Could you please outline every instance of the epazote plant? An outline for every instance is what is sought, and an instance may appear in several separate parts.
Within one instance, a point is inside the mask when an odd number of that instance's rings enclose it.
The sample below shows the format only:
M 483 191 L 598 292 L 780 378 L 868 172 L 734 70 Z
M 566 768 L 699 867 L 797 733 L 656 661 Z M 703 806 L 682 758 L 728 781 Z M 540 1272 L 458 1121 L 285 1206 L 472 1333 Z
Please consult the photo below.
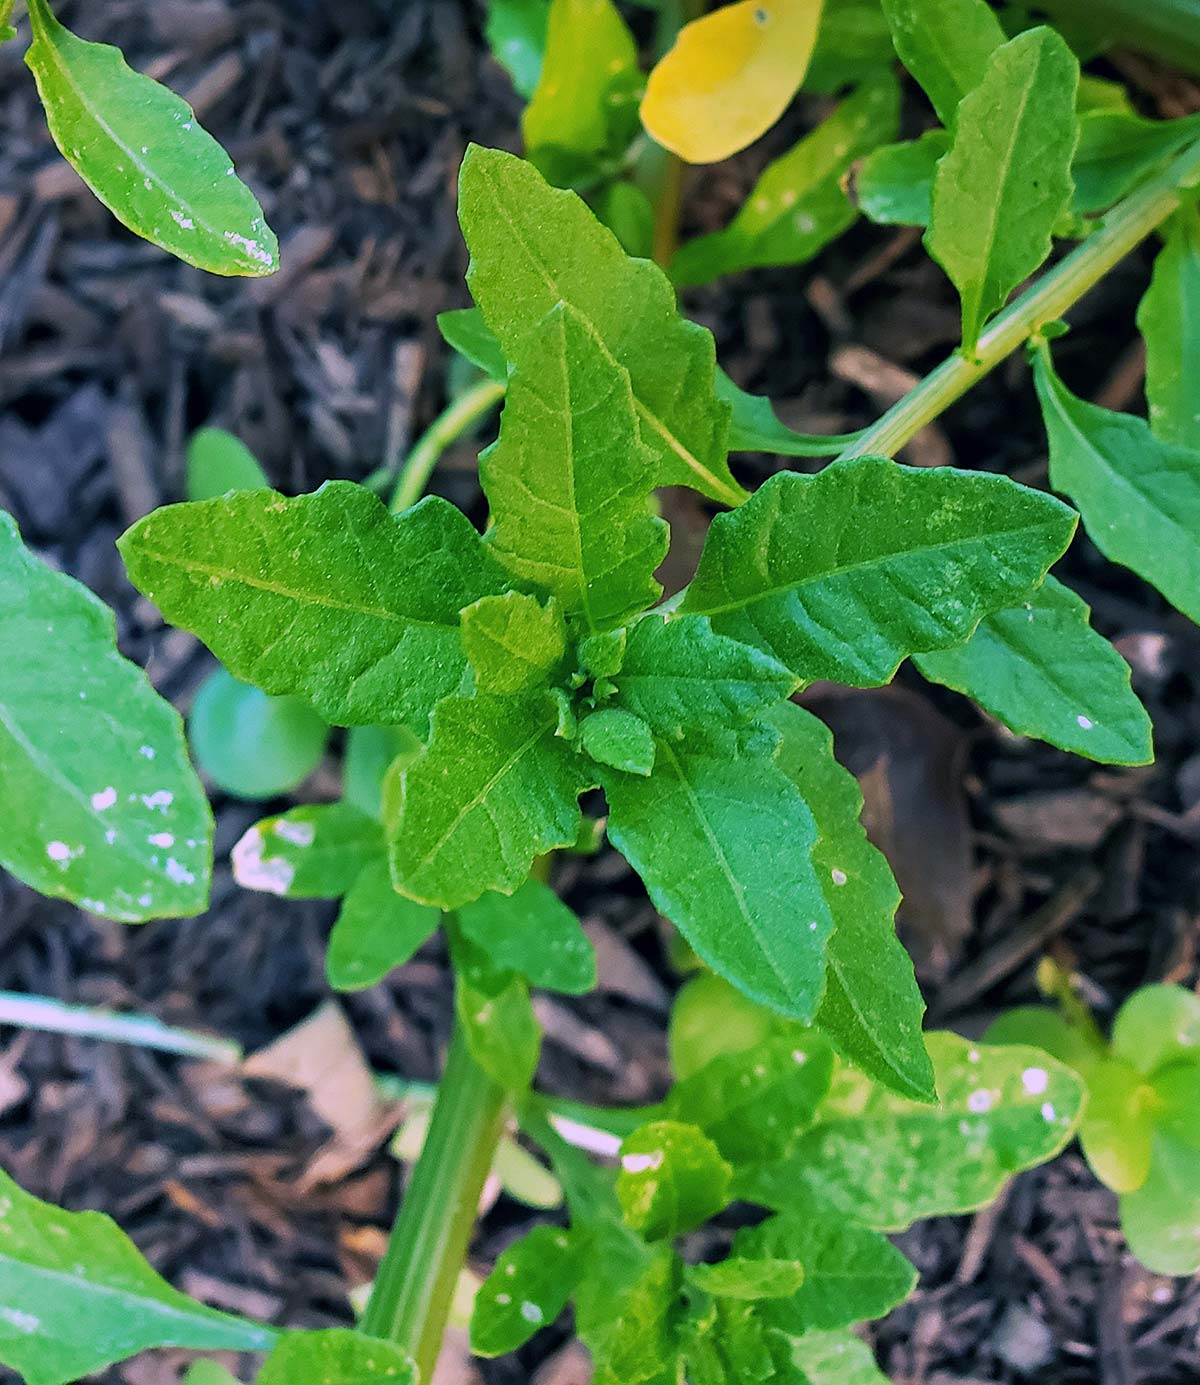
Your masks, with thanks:
M 931 94 L 949 70 L 958 94 L 936 96 L 944 155 L 924 183 L 923 151 L 904 150 L 896 204 L 930 206 L 930 245 L 963 294 L 966 345 L 863 436 L 833 441 L 794 434 L 717 370 L 712 336 L 680 316 L 663 271 L 628 255 L 581 201 L 511 155 L 473 148 L 463 165 L 460 206 L 477 309 L 443 318 L 446 337 L 490 375 L 405 471 L 393 513 L 366 488 L 339 482 L 294 499 L 260 488 L 244 466 L 224 493 L 151 514 L 121 541 L 131 579 L 177 624 L 202 636 L 234 679 L 351 728 L 344 800 L 296 809 L 253 827 L 234 853 L 241 883 L 278 894 L 342 899 L 327 964 L 335 988 L 371 985 L 443 927 L 456 976 L 456 1029 L 429 1130 L 359 1332 L 284 1333 L 209 1310 L 164 1285 L 108 1220 L 48 1208 L 5 1179 L 0 1210 L 0 1358 L 36 1385 L 59 1385 L 152 1345 L 271 1352 L 258 1381 L 429 1379 L 493 1151 L 511 1121 L 546 1153 L 567 1196 L 569 1227 L 540 1227 L 507 1251 L 477 1298 L 471 1340 L 481 1355 L 512 1351 L 570 1301 L 602 1383 L 881 1380 L 851 1324 L 884 1314 L 910 1290 L 913 1271 L 883 1235 L 921 1217 L 981 1206 L 1012 1172 L 1052 1156 L 1076 1129 L 1085 1082 L 1036 1048 L 983 1045 L 921 1031 L 922 1001 L 891 924 L 899 896 L 886 864 L 861 832 L 857 786 L 834 760 L 828 731 L 789 697 L 815 678 L 867 687 L 887 682 L 905 658 L 1020 731 L 1111 764 L 1149 760 L 1149 724 L 1121 659 L 1088 625 L 1086 606 L 1046 573 L 1070 542 L 1077 516 L 1060 501 L 996 475 L 905 468 L 888 456 L 1011 351 L 1030 341 L 1051 435 L 1051 483 L 1077 501 L 1098 544 L 1190 609 L 1200 468 L 1187 385 L 1196 244 L 1185 189 L 1200 169 L 1194 133 L 1139 143 L 1118 180 L 1111 151 L 1095 158 L 1111 200 L 1075 208 L 1085 241 L 994 320 L 1007 294 L 1044 260 L 1080 179 L 1078 66 L 1062 39 L 1043 26 L 1007 39 L 982 0 L 889 0 L 883 10 L 901 57 Z M 173 713 L 114 649 L 111 619 L 78 585 L 35 562 L 8 521 L 0 535 L 0 778 L 23 815 L 0 836 L 0 861 L 38 888 L 126 921 L 199 911 L 207 897 L 212 825 Z M 579 922 L 547 885 L 552 853 L 596 844 L 579 799 L 602 791 L 608 835 L 709 969 L 682 989 L 671 1024 L 677 1083 L 658 1106 L 631 1112 L 580 1107 L 531 1090 L 540 1042 L 529 986 L 579 993 L 594 984 L 595 960 Z M 1152 425 L 1077 401 L 1055 376 L 1047 351 L 1059 317 L 1128 250 L 1161 225 L 1170 229 L 1141 321 L 1150 341 Z M 533 93 L 550 103 L 562 53 L 588 78 L 546 130 L 542 170 L 580 185 L 612 219 L 637 202 L 612 191 L 639 81 L 575 40 L 584 19 L 621 47 L 611 4 L 554 2 Z M 817 142 L 761 184 L 717 259 L 726 270 L 813 253 L 802 175 Z M 491 520 L 485 535 L 441 498 L 417 501 L 440 440 L 504 396 L 500 439 L 480 460 Z M 686 484 L 720 505 L 693 582 L 666 602 L 654 577 L 670 537 L 652 502 L 660 484 Z M 778 473 L 749 497 L 728 466 L 731 447 L 844 457 L 817 474 Z M 867 58 L 832 84 L 861 80 L 866 142 L 893 140 L 894 80 Z M 765 1211 L 714 1263 L 698 1263 L 687 1234 L 737 1201 Z M 856 213 L 824 162 L 818 191 L 841 229 Z M 607 117 L 586 122 L 597 89 Z M 224 1378 L 206 1362 L 194 1382 Z

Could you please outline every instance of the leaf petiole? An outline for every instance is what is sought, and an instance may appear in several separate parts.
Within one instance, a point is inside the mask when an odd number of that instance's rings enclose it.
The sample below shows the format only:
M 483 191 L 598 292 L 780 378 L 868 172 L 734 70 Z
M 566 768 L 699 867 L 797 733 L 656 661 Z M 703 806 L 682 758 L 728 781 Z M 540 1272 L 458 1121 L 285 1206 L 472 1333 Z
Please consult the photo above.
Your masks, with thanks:
M 503 399 L 506 388 L 504 383 L 485 378 L 455 398 L 433 422 L 414 446 L 403 465 L 390 501 L 392 513 L 400 513 L 417 502 L 423 495 L 430 476 L 443 452 Z

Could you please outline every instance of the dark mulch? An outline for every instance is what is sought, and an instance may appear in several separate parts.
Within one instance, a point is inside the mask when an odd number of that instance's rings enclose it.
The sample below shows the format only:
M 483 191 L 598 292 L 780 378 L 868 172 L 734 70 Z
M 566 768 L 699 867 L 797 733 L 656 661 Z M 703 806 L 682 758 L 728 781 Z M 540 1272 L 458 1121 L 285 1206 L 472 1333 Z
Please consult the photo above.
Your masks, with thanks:
M 468 139 L 516 146 L 518 101 L 480 44 L 477 7 L 443 0 L 279 4 L 274 0 L 115 0 L 103 6 L 63 5 L 64 17 L 91 37 L 120 41 L 134 62 L 182 89 L 249 176 L 286 244 L 284 274 L 256 284 L 222 282 L 175 264 L 116 229 L 51 150 L 16 44 L 0 50 L 0 497 L 42 555 L 82 579 L 116 608 L 123 647 L 184 710 L 211 661 L 191 637 L 167 629 L 126 583 L 112 542 L 126 522 L 180 494 L 183 441 L 194 426 L 214 421 L 241 434 L 285 491 L 393 464 L 444 400 L 446 355 L 432 322 L 437 310 L 466 302 L 454 208 L 454 172 Z M 905 674 L 902 692 L 815 699 L 866 787 L 874 832 L 889 845 L 908 895 L 904 923 L 936 1020 L 977 1033 L 998 1008 L 1033 997 L 1032 966 L 1045 949 L 1084 972 L 1102 1014 L 1147 979 L 1195 982 L 1200 823 L 1200 635 L 1146 587 L 1078 541 L 1063 568 L 1130 660 L 1159 732 L 1155 768 L 1113 772 L 1009 736 L 954 697 Z M 328 1186 L 307 1178 L 328 1133 L 300 1092 L 128 1048 L 8 1031 L 0 1059 L 3 1164 L 34 1193 L 113 1214 L 171 1280 L 223 1306 L 307 1326 L 348 1321 L 345 1285 L 367 1280 L 398 1190 L 397 1166 L 380 1151 Z M 1151 1277 L 1124 1252 L 1111 1199 L 1073 1155 L 1016 1180 L 1000 1203 L 972 1219 L 937 1219 L 900 1238 L 922 1273 L 921 1291 L 872 1335 L 897 1382 L 1011 1382 L 1035 1373 L 1048 1385 L 1193 1382 L 1200 1371 L 1200 1284 Z M 326 997 L 321 954 L 331 910 L 241 893 L 221 868 L 211 910 L 202 919 L 125 929 L 42 899 L 0 877 L 0 987 L 142 1010 L 260 1047 L 308 1015 Z M 859 228 L 807 270 L 755 273 L 694 297 L 689 308 L 717 332 L 722 357 L 742 384 L 773 395 L 793 424 L 835 432 L 865 423 L 954 343 L 951 291 L 909 235 Z M 607 940 L 604 991 L 549 1011 L 544 1086 L 600 1100 L 646 1101 L 667 1078 L 661 1021 L 669 978 L 658 921 L 619 860 L 610 854 L 562 867 L 568 898 Z M 1035 483 L 1045 479 L 1045 447 L 1025 366 L 1014 359 L 913 445 L 910 459 L 999 469 Z M 433 948 L 377 989 L 344 1004 L 370 1063 L 408 1078 L 434 1077 L 451 1007 L 445 959 Z M 1132 316 L 1150 264 L 1140 252 L 1080 307 L 1061 357 L 1071 383 L 1108 405 L 1138 407 L 1141 366 Z M 694 178 L 688 227 L 719 225 L 762 163 L 820 110 L 804 102 L 759 150 Z M 515 1361 L 483 1367 L 486 1382 L 582 1381 L 581 1367 L 548 1332 Z M 1172 114 L 1200 104 L 1196 89 L 1131 63 L 1145 108 Z M 478 514 L 473 445 L 445 457 L 434 487 Z M 475 1251 L 482 1268 L 527 1214 L 503 1201 L 484 1223 Z M 148 1385 L 178 1380 L 180 1361 L 167 1355 L 112 1371 L 105 1379 Z M 217 798 L 218 849 L 222 857 L 259 810 Z M 332 764 L 307 787 L 318 797 L 336 786 Z M 747 461 L 746 480 L 762 478 L 771 459 Z

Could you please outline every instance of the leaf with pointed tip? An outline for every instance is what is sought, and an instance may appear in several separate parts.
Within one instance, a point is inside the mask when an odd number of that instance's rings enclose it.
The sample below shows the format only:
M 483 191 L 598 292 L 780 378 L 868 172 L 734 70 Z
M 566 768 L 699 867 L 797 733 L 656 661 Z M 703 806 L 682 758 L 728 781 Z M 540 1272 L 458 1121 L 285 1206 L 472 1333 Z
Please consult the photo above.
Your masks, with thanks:
M 591 713 L 579 724 L 580 748 L 596 762 L 626 772 L 647 776 L 652 772 L 655 759 L 654 737 L 649 725 L 637 715 L 616 706 Z
M 257 1378 L 256 1385 L 298 1385 L 299 1381 L 319 1382 L 323 1385 L 379 1385 L 386 1381 L 398 1385 L 418 1385 L 416 1367 L 407 1353 L 394 1343 L 347 1329 L 328 1329 L 308 1332 L 287 1332 L 278 1342 Z
M 439 926 L 440 913 L 434 908 L 416 903 L 398 894 L 392 885 L 386 859 L 381 855 L 365 865 L 347 892 L 330 936 L 326 960 L 326 972 L 330 987 L 343 992 L 364 990 L 384 979 L 392 970 L 408 961 Z
M 832 456 L 845 445 L 846 438 L 798 432 L 781 422 L 770 399 L 750 393 L 735 384 L 719 366 L 716 372 L 716 394 L 730 404 L 732 412 L 728 445 L 731 451 L 761 452 L 784 456 Z
M 992 53 L 982 81 L 959 105 L 952 147 L 938 164 L 933 186 L 931 223 L 925 238 L 925 247 L 951 278 L 962 299 L 963 343 L 968 351 L 974 348 L 984 321 L 1003 305 L 1012 290 L 1039 267 L 1050 253 L 1052 232 L 1070 202 L 1073 184 L 1070 169 L 1077 138 L 1075 105 L 1079 66 L 1071 50 L 1056 32 L 1042 26 L 1021 34 Z
M 1200 376 L 1200 206 L 1186 206 L 1176 213 L 1164 229 L 1164 245 L 1156 257 L 1152 281 L 1138 309 L 1138 325 L 1146 345 L 1146 393 L 1149 405 L 1149 422 L 1156 437 L 1165 442 L 1200 449 L 1200 405 L 1196 383 Z
M 952 129 L 960 101 L 983 82 L 992 53 L 1005 42 L 1005 34 L 995 13 L 985 0 L 883 0 L 883 9 L 891 30 L 896 52 L 904 66 L 925 91 L 943 125 Z
M 715 517 L 696 573 L 681 610 L 709 616 L 716 631 L 766 651 L 806 681 L 825 679 L 862 687 L 887 683 L 905 656 L 962 643 L 984 615 L 1023 599 L 1064 551 L 1074 531 L 1076 515 L 1056 500 L 996 475 L 961 472 L 947 468 L 915 469 L 878 457 L 858 457 L 835 463 L 815 475 L 777 473 L 739 510 Z
M 1049 576 L 1024 604 L 986 616 L 966 645 L 914 657 L 915 665 L 926 678 L 965 694 L 1013 730 L 1103 763 L 1134 765 L 1150 763 L 1153 758 L 1151 719 L 1131 688 L 1129 666 L 1111 644 L 1089 627 L 1089 609 L 1081 598 Z
M 655 1120 L 640 1126 L 622 1142 L 616 1193 L 627 1224 L 649 1240 L 672 1239 L 696 1228 L 726 1207 L 732 1170 L 715 1145 L 698 1127 L 672 1120 Z
M 575 913 L 547 886 L 537 879 L 529 879 L 510 896 L 490 892 L 457 910 L 458 923 L 462 933 L 487 955 L 495 967 L 515 971 L 535 986 L 570 994 L 584 994 L 596 985 L 596 954 Z
M 1049 1159 L 1070 1140 L 1083 1105 L 1084 1086 L 1077 1074 L 1033 1048 L 978 1046 L 947 1032 L 926 1036 L 941 1104 L 919 1105 L 878 1088 L 848 1067 L 840 1071 L 816 1119 L 781 1160 L 745 1171 L 736 1181 L 736 1195 L 782 1211 L 811 1200 L 880 1230 L 901 1230 L 920 1218 L 971 1211 L 991 1200 L 1011 1175 Z
M 615 677 L 616 690 L 611 704 L 638 715 L 656 734 L 676 739 L 686 732 L 721 726 L 734 726 L 747 722 L 790 695 L 798 685 L 795 676 L 771 656 L 741 642 L 717 635 L 704 617 L 684 616 L 665 620 L 651 614 L 631 625 L 621 670 Z
M 486 539 L 491 551 L 512 573 L 554 594 L 567 615 L 579 619 L 587 633 L 613 628 L 654 602 L 662 591 L 653 574 L 667 551 L 668 527 L 649 513 L 647 502 L 656 480 L 653 454 L 643 444 L 628 372 L 617 364 L 593 329 L 572 308 L 556 306 L 524 347 L 520 366 L 512 374 L 498 442 L 480 458 L 481 479 L 491 507 L 492 525 Z
M 610 804 L 609 837 L 643 879 L 656 906 L 676 926 L 704 961 L 752 998 L 785 1015 L 810 1021 L 824 989 L 825 949 L 833 924 L 810 858 L 817 833 L 812 816 L 796 788 L 770 758 L 728 754 L 704 745 L 658 740 L 654 773 L 648 780 L 603 769 L 600 776 Z
M 762 1305 L 761 1314 L 766 1324 L 797 1336 L 811 1330 L 827 1330 L 881 1317 L 907 1298 L 918 1278 L 912 1265 L 882 1234 L 812 1203 L 737 1232 L 731 1253 L 744 1258 L 793 1261 L 804 1266 L 803 1282 L 789 1298 Z
M 894 918 L 901 896 L 885 857 L 868 841 L 860 821 L 863 799 L 857 781 L 834 757 L 831 731 L 820 720 L 792 703 L 783 704 L 769 718 L 783 735 L 776 762 L 799 789 L 817 824 L 818 837 L 811 857 L 835 925 L 827 950 L 826 990 L 814 1020 L 847 1059 L 889 1089 L 920 1102 L 935 1100 L 933 1072 L 921 1032 L 924 1005 L 908 954 L 895 935 Z
M 167 88 L 129 68 L 117 47 L 82 40 L 58 23 L 46 0 L 30 0 L 28 7 L 34 37 L 25 59 L 35 77 L 52 135 L 60 151 L 97 196 L 127 228 L 188 263 L 215 274 L 257 277 L 275 272 L 279 264 L 279 247 L 252 192 L 237 178 L 226 151 L 199 125 L 190 106 Z
M 1149 120 L 1132 112 L 1100 110 L 1085 113 L 1080 120 L 1080 136 L 1072 166 L 1075 187 L 1071 204 L 1072 212 L 1081 216 L 1102 212 L 1112 206 L 1200 133 L 1200 114 L 1173 120 Z
M 522 116 L 522 131 L 529 158 L 552 183 L 563 186 L 595 176 L 605 163 L 623 155 L 638 126 L 637 102 L 642 85 L 636 43 L 613 0 L 552 0 L 538 84 Z
M 72 900 L 89 911 L 126 922 L 197 914 L 207 903 L 212 859 L 212 817 L 200 783 L 188 760 L 180 717 L 153 689 L 142 670 L 119 655 L 112 612 L 81 584 L 38 561 L 23 545 L 15 521 L 0 510 L 0 781 L 6 806 L 0 840 L 0 863 L 43 894 Z
M 500 151 L 471 146 L 463 163 L 460 184 L 460 218 L 472 259 L 467 283 L 507 359 L 519 366 L 544 329 L 544 318 L 560 302 L 575 310 L 615 360 L 629 372 L 643 442 L 652 449 L 658 470 L 657 483 L 688 485 L 725 504 L 738 504 L 746 495 L 727 470 L 729 408 L 714 394 L 715 349 L 710 332 L 678 316 L 673 292 L 662 270 L 648 261 L 631 259 L 575 193 L 551 189 L 531 165 Z
M 303 805 L 285 814 L 262 819 L 245 832 L 232 851 L 234 877 L 243 888 L 294 898 L 339 898 L 349 891 L 365 867 L 382 854 L 384 839 L 379 822 L 345 801 L 331 804 Z
M 392 877 L 398 889 L 412 899 L 453 910 L 492 889 L 510 895 L 527 877 L 534 858 L 576 841 L 582 820 L 576 799 L 587 785 L 586 763 L 557 735 L 558 709 L 549 695 L 536 693 L 510 698 L 447 698 L 434 709 L 429 746 L 404 768 L 388 825 Z
M 501 695 L 523 692 L 546 683 L 566 654 L 566 627 L 553 599 L 544 606 L 536 597 L 512 591 L 499 596 L 486 596 L 466 608 L 461 612 L 463 644 L 480 692 Z
M 515 1351 L 544 1326 L 552 1324 L 561 1313 L 584 1268 L 581 1252 L 581 1238 L 556 1226 L 538 1226 L 502 1251 L 492 1271 L 476 1295 L 470 1325 L 470 1347 L 475 1355 L 489 1358 Z
M 946 130 L 934 129 L 924 133 L 918 139 L 884 146 L 868 154 L 852 175 L 852 195 L 865 216 L 877 224 L 928 227 L 931 217 L 932 191 L 937 165 L 949 148 L 950 136 Z
M 819 126 L 766 168 L 732 221 L 723 229 L 686 241 L 669 265 L 672 281 L 681 288 L 709 283 L 721 276 L 756 267 L 803 265 L 856 221 L 857 211 L 843 189 L 843 180 L 855 159 L 896 136 L 899 110 L 899 86 L 891 73 L 885 71 L 850 95 Z
M 459 610 L 482 596 L 506 590 L 504 575 L 465 516 L 447 502 L 433 496 L 395 517 L 366 488 L 347 482 L 329 482 L 314 493 L 288 500 L 271 491 L 235 493 L 220 499 L 166 507 L 142 519 L 119 540 L 130 578 L 174 623 L 199 635 L 234 675 L 273 694 L 295 693 L 306 698 L 334 725 L 405 722 L 422 735 L 432 706 L 458 688 L 466 665 L 459 638 Z
M 150 1348 L 169 1346 L 197 1349 L 255 1351 L 269 1349 L 277 1336 L 272 1330 L 208 1308 L 172 1288 L 152 1268 L 112 1219 L 93 1211 L 73 1213 L 34 1198 L 4 1173 L 0 1175 L 0 1362 L 16 1370 L 29 1385 L 65 1385 Z
M 497 967 L 487 953 L 454 924 L 447 924 L 455 975 L 455 1005 L 457 1019 L 474 1060 L 497 1082 L 512 1092 L 524 1091 L 531 1082 L 538 1063 L 542 1034 L 532 1007 L 527 982 L 510 969 Z
M 191 435 L 187 444 L 186 465 L 186 496 L 191 502 L 215 498 L 234 490 L 249 490 L 269 488 L 269 482 L 259 462 L 240 439 L 222 428 L 204 426 Z
M 1044 348 L 1035 357 L 1035 379 L 1049 441 L 1051 486 L 1067 495 L 1079 509 L 1088 534 L 1104 556 L 1131 569 L 1162 592 L 1182 613 L 1200 621 L 1200 451 L 1157 440 L 1144 420 L 1088 403 L 1072 394 L 1057 375 Z
M 734 1253 L 721 1261 L 696 1265 L 685 1271 L 685 1279 L 702 1291 L 713 1296 L 750 1301 L 783 1297 L 788 1299 L 797 1292 L 805 1277 L 805 1268 L 798 1260 L 755 1256 L 747 1257 Z
M 498 340 L 484 321 L 482 314 L 478 308 L 448 310 L 438 315 L 437 325 L 446 343 L 462 357 L 498 383 L 505 383 L 508 375 L 508 363 Z

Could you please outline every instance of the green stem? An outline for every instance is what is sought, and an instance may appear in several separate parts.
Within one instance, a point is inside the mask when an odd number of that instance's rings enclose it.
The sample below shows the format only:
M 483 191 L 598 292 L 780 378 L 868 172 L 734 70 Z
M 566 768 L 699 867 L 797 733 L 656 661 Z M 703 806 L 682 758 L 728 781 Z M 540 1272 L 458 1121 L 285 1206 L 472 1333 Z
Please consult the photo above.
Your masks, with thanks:
M 395 1222 L 361 1326 L 365 1333 L 398 1342 L 415 1358 L 420 1382 L 430 1382 L 440 1351 L 458 1277 L 464 1265 L 482 1191 L 505 1123 L 505 1091 L 473 1059 L 462 1027 L 456 1023 L 426 1140 Z
M 489 378 L 480 381 L 453 400 L 433 422 L 411 450 L 400 473 L 389 505 L 393 513 L 399 513 L 417 502 L 424 493 L 430 476 L 442 453 L 495 406 L 504 397 L 505 385 Z
M 1200 146 L 1199 142 L 1186 149 L 1164 171 L 1111 210 L 1093 233 L 994 320 L 981 336 L 972 357 L 959 350 L 926 377 L 843 452 L 842 457 L 870 454 L 892 456 L 1015 350 L 1050 323 L 1060 318 L 1124 257 L 1180 207 L 1184 189 L 1200 181 Z

